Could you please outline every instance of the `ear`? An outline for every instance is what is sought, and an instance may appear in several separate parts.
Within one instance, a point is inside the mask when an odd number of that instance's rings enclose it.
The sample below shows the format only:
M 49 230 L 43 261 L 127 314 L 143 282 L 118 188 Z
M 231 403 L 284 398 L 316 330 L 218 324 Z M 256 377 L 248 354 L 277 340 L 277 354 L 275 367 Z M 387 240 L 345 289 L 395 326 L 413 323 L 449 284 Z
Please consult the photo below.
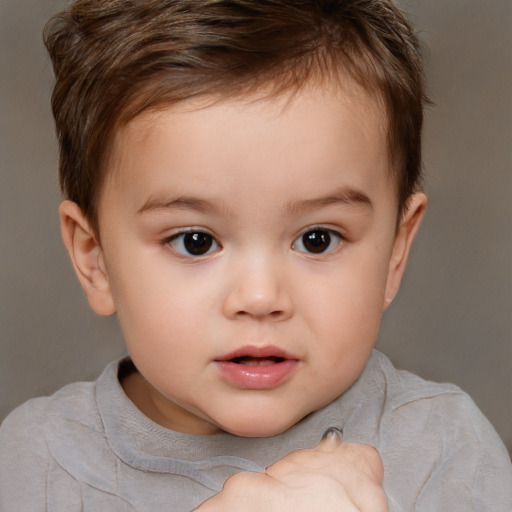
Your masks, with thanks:
M 390 261 L 388 273 L 384 303 L 382 309 L 385 310 L 392 301 L 399 289 L 402 277 L 404 273 L 411 246 L 418 230 L 426 208 L 427 199 L 424 193 L 415 193 L 409 198 L 406 211 L 403 214 L 397 232 Z
M 60 204 L 59 211 L 62 239 L 69 253 L 75 272 L 86 295 L 91 308 L 100 315 L 109 315 L 114 313 L 115 309 L 108 276 L 105 265 L 102 249 L 97 237 L 77 204 L 66 199 Z

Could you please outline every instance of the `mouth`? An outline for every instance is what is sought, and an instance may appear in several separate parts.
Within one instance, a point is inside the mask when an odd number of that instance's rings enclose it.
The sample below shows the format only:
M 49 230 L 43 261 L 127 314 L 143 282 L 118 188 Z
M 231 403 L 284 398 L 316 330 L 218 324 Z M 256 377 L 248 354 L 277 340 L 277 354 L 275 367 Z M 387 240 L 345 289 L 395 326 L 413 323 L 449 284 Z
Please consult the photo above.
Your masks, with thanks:
M 248 366 L 267 366 L 280 363 L 287 360 L 286 358 L 273 356 L 267 357 L 261 357 L 244 356 L 240 357 L 235 357 L 228 360 L 233 363 Z
M 287 360 L 292 360 L 299 361 L 298 357 L 285 351 L 279 347 L 273 346 L 263 346 L 263 347 L 248 345 L 215 359 L 216 362 L 230 362 L 236 364 L 251 366 L 259 366 L 276 364 L 281 363 Z
M 291 355 L 276 347 L 269 346 L 261 347 L 248 346 L 214 360 L 214 362 L 222 378 L 230 384 L 238 388 L 258 390 L 269 389 L 279 386 L 293 374 L 299 363 L 299 359 L 295 356 Z

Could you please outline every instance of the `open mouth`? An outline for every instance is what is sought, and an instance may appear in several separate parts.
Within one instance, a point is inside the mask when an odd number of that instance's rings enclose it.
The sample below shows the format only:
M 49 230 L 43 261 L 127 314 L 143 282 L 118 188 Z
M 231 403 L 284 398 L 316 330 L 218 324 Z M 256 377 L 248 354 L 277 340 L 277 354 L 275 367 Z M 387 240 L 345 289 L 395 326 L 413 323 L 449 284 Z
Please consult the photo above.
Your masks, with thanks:
M 273 388 L 288 380 L 295 372 L 300 363 L 300 359 L 278 347 L 269 345 L 262 347 L 248 345 L 214 360 L 215 365 L 222 378 L 231 385 L 244 389 L 261 390 Z
M 279 357 L 275 356 L 265 357 L 242 356 L 240 357 L 235 357 L 229 360 L 231 362 L 237 364 L 248 366 L 267 366 L 272 365 L 283 362 L 286 360 L 284 357 Z

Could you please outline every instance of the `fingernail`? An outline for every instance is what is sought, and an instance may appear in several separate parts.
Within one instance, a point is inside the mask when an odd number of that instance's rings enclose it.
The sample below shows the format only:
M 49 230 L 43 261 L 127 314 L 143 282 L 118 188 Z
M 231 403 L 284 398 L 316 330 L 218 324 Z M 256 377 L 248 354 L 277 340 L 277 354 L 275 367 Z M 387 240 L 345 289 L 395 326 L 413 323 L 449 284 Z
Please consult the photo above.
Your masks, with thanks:
M 342 439 L 343 433 L 342 429 L 335 427 L 329 427 L 325 432 L 321 440 L 325 440 L 330 439 L 328 440 L 335 439 L 341 441 Z

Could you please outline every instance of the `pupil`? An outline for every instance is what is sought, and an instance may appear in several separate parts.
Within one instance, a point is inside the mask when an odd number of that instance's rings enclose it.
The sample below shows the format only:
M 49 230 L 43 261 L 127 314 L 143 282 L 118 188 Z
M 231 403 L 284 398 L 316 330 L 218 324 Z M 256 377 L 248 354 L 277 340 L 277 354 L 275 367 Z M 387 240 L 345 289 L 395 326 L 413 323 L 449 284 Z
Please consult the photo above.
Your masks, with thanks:
M 184 245 L 186 249 L 190 254 L 197 255 L 202 255 L 208 252 L 212 245 L 213 241 L 211 236 L 205 233 L 189 233 L 184 236 Z
M 323 230 L 315 230 L 304 234 L 302 238 L 303 238 L 303 243 L 306 248 L 309 252 L 316 253 L 320 253 L 325 251 L 329 247 L 331 240 L 331 236 L 327 231 Z

